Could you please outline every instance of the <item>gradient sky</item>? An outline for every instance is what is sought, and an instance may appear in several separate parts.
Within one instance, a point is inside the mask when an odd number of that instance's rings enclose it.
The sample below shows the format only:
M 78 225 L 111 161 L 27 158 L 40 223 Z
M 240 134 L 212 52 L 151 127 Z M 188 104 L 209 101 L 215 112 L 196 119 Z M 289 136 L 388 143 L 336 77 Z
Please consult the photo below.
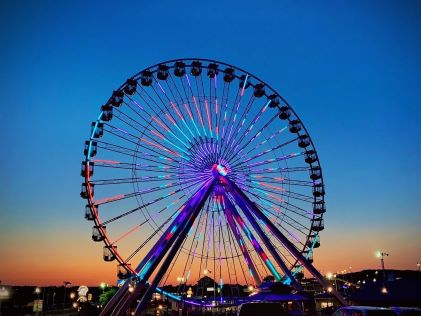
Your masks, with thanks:
M 374 258 L 374 250 L 381 249 L 391 254 L 386 260 L 386 268 L 415 269 L 417 261 L 421 261 L 421 186 L 419 182 L 421 175 L 421 1 L 208 1 L 101 1 L 96 3 L 84 1 L 1 1 L 0 6 L 0 109 L 1 113 L 0 198 L 0 278 L 4 284 L 61 284 L 63 280 L 91 285 L 104 281 L 114 284 L 116 266 L 102 261 L 102 246 L 90 241 L 91 225 L 83 219 L 84 202 L 80 197 L 80 163 L 83 158 L 83 143 L 89 136 L 90 125 L 113 90 L 130 76 L 147 66 L 170 59 L 186 57 L 209 58 L 227 62 L 249 71 L 267 82 L 289 101 L 304 122 L 316 145 L 324 172 L 328 210 L 325 219 L 326 228 L 321 234 L 321 247 L 315 252 L 315 265 L 324 272 L 348 269 L 378 268 L 380 262 Z

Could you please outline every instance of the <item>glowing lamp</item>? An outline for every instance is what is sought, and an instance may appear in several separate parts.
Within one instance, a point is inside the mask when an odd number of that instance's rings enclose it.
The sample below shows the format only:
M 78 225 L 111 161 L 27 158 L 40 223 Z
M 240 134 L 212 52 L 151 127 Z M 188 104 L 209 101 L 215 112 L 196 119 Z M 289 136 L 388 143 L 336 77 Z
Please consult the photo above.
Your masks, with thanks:
M 227 168 L 226 167 L 219 164 L 214 164 L 211 169 L 212 175 L 215 177 L 220 176 L 218 175 L 225 176 L 226 176 L 228 172 Z

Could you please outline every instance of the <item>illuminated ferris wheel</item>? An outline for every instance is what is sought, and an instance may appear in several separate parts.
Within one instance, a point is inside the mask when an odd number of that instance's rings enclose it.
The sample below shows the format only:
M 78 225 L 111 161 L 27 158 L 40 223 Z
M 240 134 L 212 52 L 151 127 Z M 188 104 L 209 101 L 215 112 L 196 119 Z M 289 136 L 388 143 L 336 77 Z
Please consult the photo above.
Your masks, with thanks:
M 317 153 L 309 134 L 292 107 L 267 84 L 250 73 L 222 62 L 200 59 L 178 59 L 157 64 L 143 70 L 126 81 L 101 108 L 98 118 L 92 123 L 90 136 L 85 145 L 81 174 L 84 178 L 81 195 L 87 201 L 85 218 L 93 222 L 92 240 L 104 243 L 103 254 L 104 261 L 116 261 L 118 278 L 127 280 L 103 313 L 117 313 L 126 309 L 142 293 L 136 311 L 140 312 L 146 305 L 154 291 L 162 291 L 169 284 L 178 284 L 181 294 L 186 286 L 207 277 L 212 279 L 215 299 L 222 297 L 224 285 L 243 284 L 258 286 L 266 276 L 300 289 L 297 279 L 303 268 L 320 278 L 316 269 L 311 265 L 314 251 L 320 244 L 319 232 L 324 229 L 323 216 L 325 210 L 323 177 Z M 194 299 L 201 293 L 193 293 L 190 298 L 174 293 L 168 294 L 173 299 L 196 305 L 206 304 Z

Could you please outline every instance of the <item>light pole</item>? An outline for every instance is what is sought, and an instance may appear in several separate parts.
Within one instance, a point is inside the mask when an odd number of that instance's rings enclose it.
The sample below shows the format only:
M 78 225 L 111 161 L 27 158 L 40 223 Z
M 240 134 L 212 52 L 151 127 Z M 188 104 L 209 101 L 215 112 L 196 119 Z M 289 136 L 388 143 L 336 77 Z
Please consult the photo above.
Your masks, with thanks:
M 389 254 L 382 251 L 377 251 L 376 253 L 376 257 L 380 259 L 381 261 L 381 267 L 384 273 L 385 268 L 384 263 L 384 258 L 385 256 L 389 256 Z
M 104 291 L 107 286 L 107 284 L 103 282 L 102 283 L 101 281 L 100 286 L 102 290 L 102 293 L 104 293 Z
M 65 308 L 66 298 L 66 293 L 67 285 L 69 285 L 72 283 L 68 281 L 63 281 L 64 287 L 64 294 L 63 305 L 63 309 Z
M 5 300 L 9 299 L 10 297 L 10 293 L 9 289 L 3 286 L 0 289 L 0 316 L 1 316 L 2 312 L 1 314 L 1 309 L 2 301 Z M 1 285 L 1 280 L 0 283 Z
M 41 288 L 40 287 L 36 287 L 35 290 L 35 294 L 37 294 L 37 299 L 35 303 L 34 301 L 34 311 L 36 314 L 34 315 L 39 315 L 40 310 L 39 309 L 40 304 L 39 300 L 39 296 L 41 292 Z

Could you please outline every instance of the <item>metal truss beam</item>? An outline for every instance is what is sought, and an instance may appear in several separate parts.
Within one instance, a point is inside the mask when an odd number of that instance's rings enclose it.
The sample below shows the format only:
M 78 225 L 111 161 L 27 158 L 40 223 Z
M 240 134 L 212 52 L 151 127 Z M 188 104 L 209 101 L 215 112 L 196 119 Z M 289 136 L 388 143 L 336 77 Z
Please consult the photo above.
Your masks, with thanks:
M 226 178 L 226 182 L 231 190 L 234 196 L 246 206 L 250 209 L 253 214 L 260 220 L 263 221 L 272 233 L 287 249 L 318 281 L 326 290 L 329 286 L 322 276 L 319 272 L 284 235 L 280 231 L 264 214 L 248 197 L 234 182 Z M 348 305 L 344 298 L 333 288 L 331 292 L 342 305 Z

